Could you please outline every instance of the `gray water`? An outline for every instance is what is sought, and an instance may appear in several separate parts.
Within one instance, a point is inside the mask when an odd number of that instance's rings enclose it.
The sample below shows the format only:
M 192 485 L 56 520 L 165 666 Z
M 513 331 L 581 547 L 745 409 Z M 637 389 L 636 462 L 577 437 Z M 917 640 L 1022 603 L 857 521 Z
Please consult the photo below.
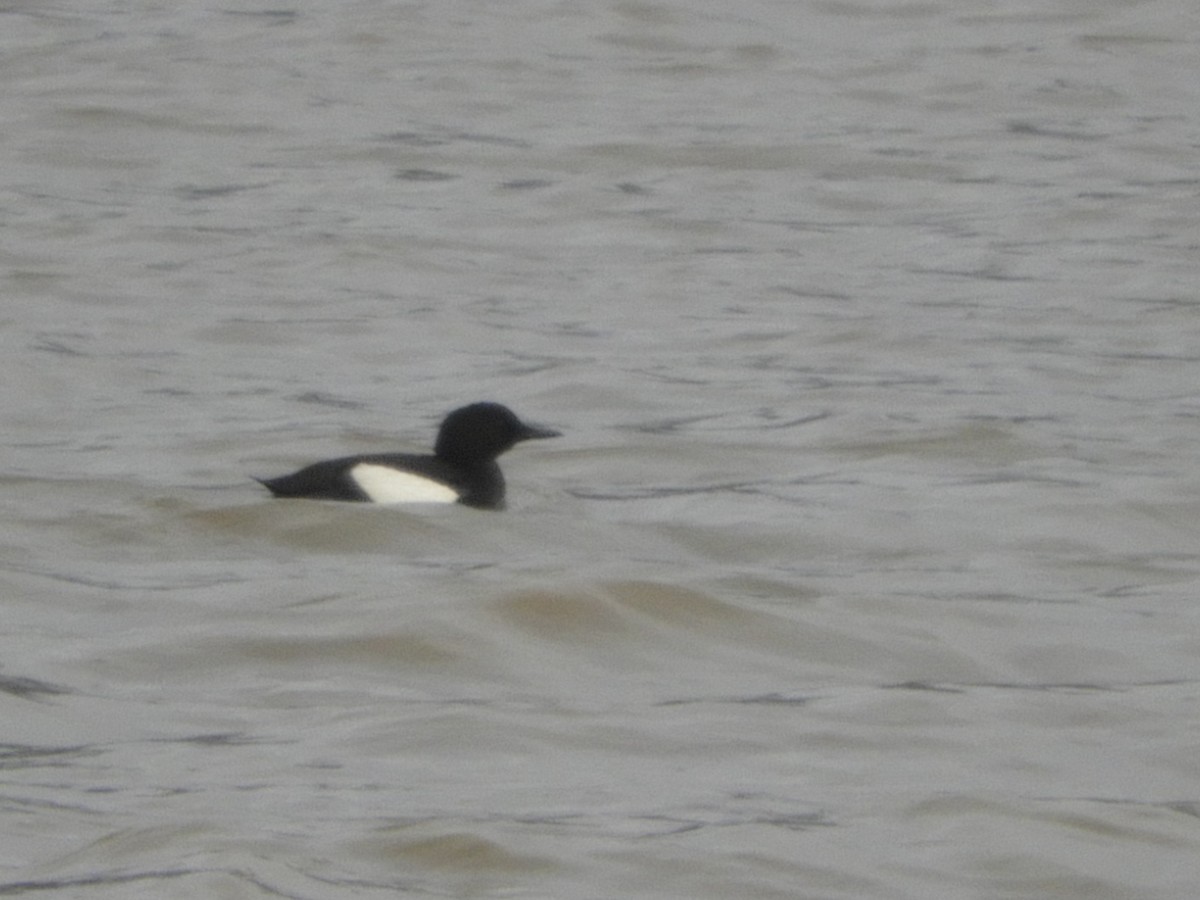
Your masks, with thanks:
M 0 7 L 0 317 L 5 538 L 0 563 L 0 896 L 174 897 L 1189 898 L 1200 884 L 1200 493 L 1196 428 L 1200 414 L 1200 12 L 1187 0 L 1089 2 L 398 2 L 227 4 L 10 2 Z M 425 447 L 447 409 L 487 397 L 566 434 L 506 456 L 508 512 L 271 501 L 254 481 L 330 455 Z

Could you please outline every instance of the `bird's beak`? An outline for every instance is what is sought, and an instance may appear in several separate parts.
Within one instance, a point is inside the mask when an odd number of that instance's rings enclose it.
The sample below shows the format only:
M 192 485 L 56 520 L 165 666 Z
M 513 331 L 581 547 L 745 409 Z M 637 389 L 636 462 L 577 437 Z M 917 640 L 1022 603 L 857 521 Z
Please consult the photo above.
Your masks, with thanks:
M 561 432 L 547 427 L 525 423 L 524 428 L 518 440 L 543 439 L 557 437 L 561 436 Z

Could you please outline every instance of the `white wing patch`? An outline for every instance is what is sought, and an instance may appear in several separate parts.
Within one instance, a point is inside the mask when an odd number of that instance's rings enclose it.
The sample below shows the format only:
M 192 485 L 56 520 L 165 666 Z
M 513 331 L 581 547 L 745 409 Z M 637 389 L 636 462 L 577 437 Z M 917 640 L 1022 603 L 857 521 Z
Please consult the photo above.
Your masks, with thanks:
M 348 472 L 354 481 L 373 502 L 386 504 L 403 503 L 452 503 L 459 499 L 459 493 L 449 486 L 416 474 L 377 464 L 359 463 Z

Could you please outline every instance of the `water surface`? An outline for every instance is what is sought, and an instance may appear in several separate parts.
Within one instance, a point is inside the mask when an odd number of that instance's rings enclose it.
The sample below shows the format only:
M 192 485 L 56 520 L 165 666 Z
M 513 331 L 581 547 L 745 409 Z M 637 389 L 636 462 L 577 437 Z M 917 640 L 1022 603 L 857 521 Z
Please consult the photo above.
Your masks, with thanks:
M 1 556 L 0 893 L 90 897 L 435 897 L 1192 898 L 1200 872 L 1200 780 L 1195 766 L 1200 512 L 1195 433 L 1200 349 L 1196 16 L 1187 3 L 1087 4 L 527 2 L 225 8 L 190 0 L 173 4 L 11 4 L 0 12 L 4 175 L 1 357 L 6 538 Z M 330 455 L 425 447 L 447 409 L 486 397 L 566 433 L 508 455 L 509 512 L 270 501 L 252 480 Z

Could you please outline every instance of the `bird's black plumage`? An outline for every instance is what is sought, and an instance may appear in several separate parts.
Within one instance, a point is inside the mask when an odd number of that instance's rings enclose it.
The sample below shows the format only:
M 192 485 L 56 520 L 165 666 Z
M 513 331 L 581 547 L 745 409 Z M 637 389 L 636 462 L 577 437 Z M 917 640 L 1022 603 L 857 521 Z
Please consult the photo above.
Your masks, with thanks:
M 457 502 L 478 508 L 501 509 L 505 502 L 505 482 L 496 458 L 520 441 L 558 436 L 560 432 L 522 422 L 511 410 L 501 404 L 480 402 L 454 410 L 442 422 L 432 455 L 402 454 L 377 454 L 350 456 L 314 463 L 291 474 L 269 479 L 257 479 L 277 497 L 369 502 L 374 500 L 360 475 L 368 467 L 395 471 L 398 477 L 414 476 L 442 486 L 457 495 Z

